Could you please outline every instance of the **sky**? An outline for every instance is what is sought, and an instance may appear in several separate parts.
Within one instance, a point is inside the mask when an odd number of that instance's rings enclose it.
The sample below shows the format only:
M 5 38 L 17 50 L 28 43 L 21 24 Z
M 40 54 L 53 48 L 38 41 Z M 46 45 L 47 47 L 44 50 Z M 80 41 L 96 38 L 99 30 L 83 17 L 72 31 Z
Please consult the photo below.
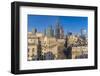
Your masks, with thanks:
M 79 33 L 81 32 L 79 31 L 83 28 L 87 30 L 88 28 L 88 17 L 84 17 L 74 16 L 57 16 L 43 15 L 28 15 L 28 30 L 29 32 L 32 31 L 32 28 L 36 28 L 38 32 L 43 32 L 44 30 L 45 29 L 49 27 L 50 26 L 52 26 L 54 30 L 55 26 L 55 24 L 56 24 L 58 20 L 60 24 L 62 27 L 63 27 L 65 35 L 66 34 L 68 33 L 66 32 Z

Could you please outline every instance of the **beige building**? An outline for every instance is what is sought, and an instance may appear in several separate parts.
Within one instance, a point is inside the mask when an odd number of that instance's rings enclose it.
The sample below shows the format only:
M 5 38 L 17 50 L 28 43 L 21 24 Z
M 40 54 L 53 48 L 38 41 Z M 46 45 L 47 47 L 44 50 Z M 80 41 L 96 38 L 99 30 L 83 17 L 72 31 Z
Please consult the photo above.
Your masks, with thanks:
M 44 44 L 42 48 L 44 48 L 42 50 L 43 54 L 48 52 L 52 52 L 55 56 L 55 59 L 61 58 L 57 56 L 59 55 L 58 54 L 62 52 L 64 43 L 65 40 L 63 39 L 57 39 L 54 37 L 49 37 L 45 36 L 44 39 Z M 62 50 L 58 48 L 62 47 Z
M 45 53 L 50 52 L 55 55 L 55 58 L 54 59 L 58 59 L 58 58 L 61 58 L 64 57 L 64 55 L 60 53 L 62 53 L 63 47 L 64 47 L 64 42 L 66 41 L 64 39 L 57 39 L 55 37 L 47 37 L 47 36 L 45 36 L 42 33 L 37 33 L 34 35 L 31 32 L 28 33 L 28 60 L 32 60 L 34 58 L 34 56 L 36 56 L 37 55 L 37 50 L 38 50 L 38 37 L 40 39 L 41 42 L 41 45 L 42 47 L 41 47 L 41 51 L 43 56 Z M 63 55 L 62 57 L 61 55 Z M 61 48 L 62 47 L 62 49 Z M 59 56 L 59 57 L 58 57 Z
M 64 48 L 65 40 L 66 39 L 56 39 L 55 37 L 51 37 L 45 36 L 41 33 L 37 32 L 33 35 L 32 32 L 28 32 L 28 60 L 31 60 L 35 59 L 38 54 L 37 50 L 38 50 L 39 39 L 41 43 L 41 50 L 40 50 L 42 55 L 46 54 L 46 53 L 50 52 L 55 56 L 54 59 L 66 59 L 66 56 L 65 56 L 63 51 L 65 47 Z M 79 56 L 83 54 L 88 54 L 87 48 L 88 50 L 87 46 L 88 45 L 85 46 L 72 46 L 72 51 L 71 49 L 72 53 L 72 59 L 75 59 L 76 56 Z M 74 45 L 78 44 L 79 45 L 79 43 L 77 42 L 82 42 L 81 45 L 83 42 L 80 38 L 80 41 L 78 41 L 79 39 L 79 38 L 73 35 L 72 35 L 67 37 L 69 38 L 66 40 L 68 40 L 68 44 L 70 45 L 74 44 Z
M 76 43 L 78 39 L 76 36 L 72 35 L 70 36 L 68 36 L 68 43 L 69 45 L 73 44 L 77 44 Z
M 79 46 L 77 47 L 72 47 L 72 59 L 74 59 L 78 56 L 85 54 L 88 54 L 88 47 L 86 46 Z
M 37 55 L 38 45 L 39 43 L 38 42 L 40 37 L 42 40 L 43 35 L 41 33 L 37 33 L 34 35 L 33 36 L 32 32 L 28 32 L 28 60 L 30 60 L 35 59 L 33 58 Z
M 38 46 L 37 48 L 38 42 L 38 38 L 36 37 L 28 37 L 28 60 L 32 60 L 33 57 L 37 55 L 37 50 Z
M 67 37 L 68 42 L 67 40 L 68 46 L 72 46 L 72 59 L 74 59 L 79 56 L 84 54 L 88 54 L 88 52 L 87 41 L 82 41 L 84 40 L 79 37 L 72 35 L 70 36 Z

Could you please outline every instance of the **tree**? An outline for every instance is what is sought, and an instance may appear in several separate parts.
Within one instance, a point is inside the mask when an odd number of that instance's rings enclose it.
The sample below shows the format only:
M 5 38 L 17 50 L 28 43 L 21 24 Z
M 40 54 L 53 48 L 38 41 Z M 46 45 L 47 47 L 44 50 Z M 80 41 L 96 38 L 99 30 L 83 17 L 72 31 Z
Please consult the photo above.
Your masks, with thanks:
M 67 48 L 68 46 L 68 37 L 66 36 L 64 47 Z
M 37 60 L 41 60 L 42 58 L 42 51 L 40 38 L 38 38 L 38 45 L 37 49 L 38 47 L 37 52 Z
M 72 45 L 68 46 L 68 37 L 66 35 L 66 38 L 64 46 L 65 47 L 63 51 L 65 56 L 66 56 L 67 59 L 71 59 L 72 57 L 72 46 L 70 46 Z

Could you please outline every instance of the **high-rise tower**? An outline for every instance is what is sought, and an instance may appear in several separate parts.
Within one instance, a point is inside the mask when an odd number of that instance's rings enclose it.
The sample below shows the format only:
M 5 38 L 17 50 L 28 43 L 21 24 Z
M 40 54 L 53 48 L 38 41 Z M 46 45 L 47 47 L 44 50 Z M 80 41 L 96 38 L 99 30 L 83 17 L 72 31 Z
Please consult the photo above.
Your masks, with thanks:
M 53 37 L 54 35 L 54 29 L 53 31 L 52 26 L 49 26 L 46 30 L 46 35 L 49 37 Z
M 82 39 L 86 39 L 87 34 L 86 29 L 82 28 L 81 31 L 81 37 Z
M 37 31 L 37 29 L 35 28 L 32 29 L 32 34 L 35 35 Z
M 60 24 L 58 19 L 55 26 L 55 36 L 56 38 L 60 38 Z
M 64 32 L 63 28 L 60 23 L 59 19 L 58 19 L 55 26 L 55 36 L 57 39 L 62 38 L 64 38 Z
M 61 39 L 64 38 L 64 31 L 62 26 L 60 26 L 60 37 Z

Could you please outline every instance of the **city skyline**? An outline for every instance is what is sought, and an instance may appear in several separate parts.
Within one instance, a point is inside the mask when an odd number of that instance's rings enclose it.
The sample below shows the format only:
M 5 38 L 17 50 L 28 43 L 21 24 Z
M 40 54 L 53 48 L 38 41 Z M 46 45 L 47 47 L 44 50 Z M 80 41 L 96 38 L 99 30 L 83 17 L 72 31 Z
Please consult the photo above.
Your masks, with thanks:
M 80 59 L 88 58 L 88 49 L 86 48 L 88 48 L 87 44 L 88 46 L 88 38 L 87 34 L 86 30 L 87 32 L 88 18 L 86 17 L 82 17 L 66 16 L 52 16 L 36 15 L 28 15 L 28 55 L 27 55 L 28 57 L 28 61 L 37 60 L 47 60 L 64 59 L 78 59 L 82 58 Z M 38 33 L 39 32 L 41 33 Z
M 58 21 L 61 27 L 62 25 L 64 32 L 64 34 L 68 34 L 66 33 L 69 32 L 80 33 L 80 31 L 83 27 L 87 32 L 88 26 L 88 17 L 84 17 L 70 16 L 54 16 L 40 15 L 28 15 L 28 30 L 29 32 L 32 31 L 32 28 L 36 28 L 37 30 L 37 32 L 44 32 L 44 30 L 50 26 L 52 26 L 54 30 L 56 24 L 57 24 Z

